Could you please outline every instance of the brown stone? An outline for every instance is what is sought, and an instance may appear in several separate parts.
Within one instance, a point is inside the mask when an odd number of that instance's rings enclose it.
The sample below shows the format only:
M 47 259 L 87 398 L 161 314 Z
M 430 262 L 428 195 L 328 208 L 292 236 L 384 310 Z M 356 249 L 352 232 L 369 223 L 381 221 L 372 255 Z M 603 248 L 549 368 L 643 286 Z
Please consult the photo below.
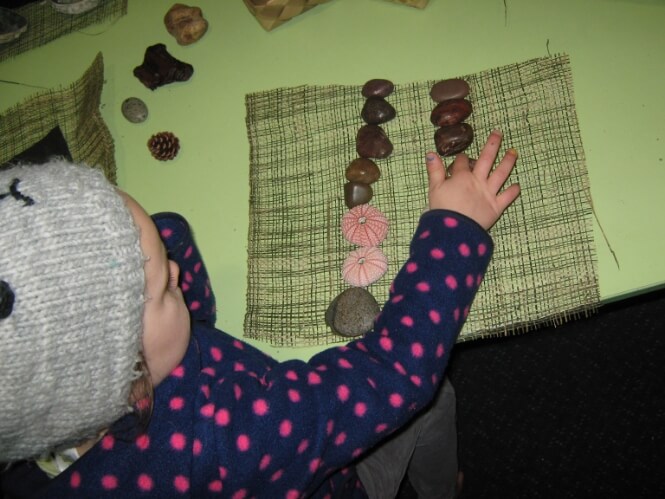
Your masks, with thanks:
M 344 186 L 344 195 L 345 203 L 348 208 L 352 208 L 355 206 L 368 203 L 373 197 L 373 188 L 368 184 L 357 182 L 347 182 Z
M 466 99 L 457 98 L 455 99 L 449 99 L 442 101 L 435 106 L 431 113 L 430 119 L 433 125 L 441 127 L 455 124 L 463 121 L 471 115 L 472 111 L 472 104 Z
M 463 98 L 470 94 L 470 88 L 468 83 L 464 80 L 455 78 L 453 79 L 441 80 L 433 85 L 430 91 L 431 98 L 436 102 L 440 102 L 444 100 L 456 98 Z
M 348 181 L 369 184 L 376 182 L 380 177 L 381 173 L 379 168 L 374 161 L 366 158 L 355 158 L 347 167 L 345 175 Z
M 372 97 L 380 97 L 384 98 L 391 94 L 394 88 L 394 84 L 390 80 L 384 79 L 371 79 L 364 84 L 361 90 L 362 95 L 367 98 Z
M 377 125 L 372 125 L 368 124 L 361 127 L 358 131 L 356 141 L 356 148 L 359 156 L 365 158 L 375 158 L 382 159 L 387 157 L 393 152 L 393 146 L 383 129 Z
M 387 122 L 393 119 L 396 115 L 396 111 L 393 106 L 381 97 L 371 97 L 366 100 L 361 112 L 361 116 L 364 121 L 369 124 L 379 124 Z
M 201 9 L 198 7 L 191 7 L 183 4 L 175 3 L 167 12 L 164 18 L 164 23 L 168 32 L 174 36 L 179 45 L 188 45 L 193 43 L 200 39 L 206 32 L 208 28 L 208 22 L 203 16 Z
M 472 127 L 467 123 L 462 122 L 452 125 L 439 128 L 435 133 L 434 140 L 437 151 L 443 156 L 451 156 L 463 151 L 472 143 L 474 136 Z

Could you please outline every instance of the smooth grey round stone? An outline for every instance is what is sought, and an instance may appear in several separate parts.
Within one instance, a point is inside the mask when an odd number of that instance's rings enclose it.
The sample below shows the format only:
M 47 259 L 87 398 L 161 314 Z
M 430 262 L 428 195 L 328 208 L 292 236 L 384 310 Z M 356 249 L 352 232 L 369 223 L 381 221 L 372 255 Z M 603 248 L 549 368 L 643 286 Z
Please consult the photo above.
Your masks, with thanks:
M 437 103 L 445 100 L 457 98 L 465 98 L 470 92 L 469 84 L 465 80 L 454 78 L 455 79 L 440 80 L 431 87 L 430 94 L 431 98 Z
M 359 205 L 368 203 L 373 198 L 373 189 L 369 184 L 358 182 L 347 182 L 344 186 L 344 194 L 345 204 L 349 209 Z
M 356 149 L 359 156 L 365 158 L 376 158 L 380 159 L 388 157 L 393 152 L 393 146 L 383 129 L 377 125 L 372 125 L 368 124 L 361 127 L 358 131 L 356 139 Z
M 361 112 L 362 119 L 368 124 L 379 124 L 387 122 L 393 119 L 396 115 L 396 111 L 393 106 L 381 97 L 371 97 L 366 100 Z
M 375 320 L 380 310 L 379 305 L 373 296 L 366 289 L 357 287 L 352 287 L 339 294 L 330 304 L 325 314 L 326 323 L 335 333 L 349 337 L 359 336 L 371 330 Z
M 371 79 L 364 84 L 361 90 L 362 95 L 367 98 L 372 97 L 380 97 L 384 98 L 391 94 L 394 89 L 394 84 L 390 80 L 384 79 Z
M 148 110 L 146 104 L 140 99 L 135 97 L 131 97 L 124 100 L 121 107 L 122 114 L 127 120 L 133 123 L 140 123 L 145 121 L 148 116 Z

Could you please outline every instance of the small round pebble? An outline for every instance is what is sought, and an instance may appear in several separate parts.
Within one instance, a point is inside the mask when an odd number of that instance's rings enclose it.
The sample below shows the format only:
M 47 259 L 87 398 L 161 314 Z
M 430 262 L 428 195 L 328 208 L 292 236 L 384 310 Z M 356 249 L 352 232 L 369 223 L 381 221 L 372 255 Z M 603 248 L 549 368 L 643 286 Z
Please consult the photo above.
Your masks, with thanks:
M 127 120 L 133 123 L 140 123 L 145 121 L 148 116 L 148 110 L 146 104 L 140 99 L 135 97 L 131 97 L 124 100 L 121 107 L 122 114 Z
M 366 158 L 356 158 L 348 165 L 345 173 L 346 179 L 350 182 L 357 182 L 367 184 L 371 184 L 379 180 L 381 173 L 379 168 L 373 160 Z
M 352 208 L 359 205 L 369 203 L 373 196 L 373 189 L 369 184 L 358 182 L 347 182 L 344 186 L 344 195 L 345 203 L 348 208 Z
M 438 103 L 445 100 L 459 98 L 463 98 L 469 95 L 470 91 L 469 85 L 465 80 L 454 78 L 455 79 L 440 80 L 431 87 L 430 93 L 431 99 Z
M 374 97 L 378 97 L 385 98 L 393 92 L 394 88 L 394 84 L 390 80 L 384 79 L 371 79 L 364 84 L 361 90 L 362 95 L 367 98 Z

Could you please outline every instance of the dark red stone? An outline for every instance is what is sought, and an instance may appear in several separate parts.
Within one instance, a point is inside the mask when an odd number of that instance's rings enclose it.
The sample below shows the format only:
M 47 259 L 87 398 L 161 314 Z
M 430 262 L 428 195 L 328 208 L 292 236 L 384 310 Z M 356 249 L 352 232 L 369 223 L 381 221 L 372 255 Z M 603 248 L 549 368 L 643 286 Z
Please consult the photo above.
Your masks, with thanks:
M 361 116 L 364 121 L 369 124 L 381 124 L 392 120 L 396 115 L 396 111 L 393 106 L 381 97 L 371 97 L 366 100 L 361 112 Z
M 356 139 L 356 148 L 359 156 L 365 158 L 375 158 L 382 159 L 387 157 L 393 152 L 393 146 L 383 129 L 377 125 L 368 125 L 361 127 L 358 131 Z
M 462 122 L 452 125 L 439 128 L 435 133 L 434 140 L 437 151 L 443 156 L 452 156 L 465 150 L 473 141 L 474 136 L 472 127 L 467 123 Z
M 431 113 L 430 117 L 432 124 L 439 127 L 451 125 L 461 122 L 468 118 L 472 112 L 472 104 L 466 99 L 457 98 L 442 101 L 435 106 Z
M 441 80 L 433 85 L 430 91 L 431 98 L 436 102 L 440 102 L 444 100 L 456 98 L 463 98 L 470 94 L 470 88 L 468 84 L 465 80 L 455 78 L 453 79 Z
M 391 94 L 394 88 L 394 84 L 390 80 L 384 79 L 371 79 L 364 84 L 361 90 L 362 95 L 367 98 L 372 97 L 380 97 L 384 98 Z

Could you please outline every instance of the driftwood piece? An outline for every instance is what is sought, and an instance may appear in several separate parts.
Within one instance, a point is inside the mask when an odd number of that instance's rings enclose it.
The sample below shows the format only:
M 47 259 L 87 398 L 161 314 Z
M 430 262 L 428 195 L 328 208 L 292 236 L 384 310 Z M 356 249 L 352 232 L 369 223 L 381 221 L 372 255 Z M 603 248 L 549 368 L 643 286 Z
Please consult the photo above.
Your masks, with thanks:
M 194 71 L 193 66 L 187 63 L 178 60 L 168 53 L 165 45 L 160 43 L 147 48 L 144 56 L 144 60 L 141 65 L 134 68 L 133 73 L 145 86 L 152 90 L 167 84 L 178 81 L 187 81 L 192 75 Z

